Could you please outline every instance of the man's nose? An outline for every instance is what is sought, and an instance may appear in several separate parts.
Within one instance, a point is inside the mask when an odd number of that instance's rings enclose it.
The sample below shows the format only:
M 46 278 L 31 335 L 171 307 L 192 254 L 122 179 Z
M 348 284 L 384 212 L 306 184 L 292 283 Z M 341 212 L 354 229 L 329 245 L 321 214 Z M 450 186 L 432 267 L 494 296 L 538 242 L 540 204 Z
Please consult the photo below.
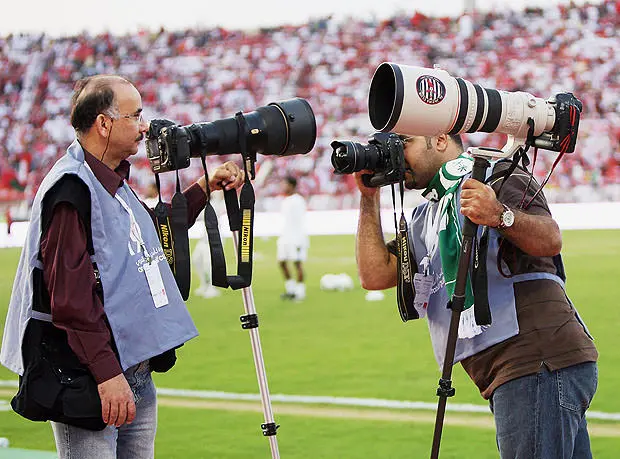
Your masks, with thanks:
M 141 119 L 140 121 L 140 125 L 139 126 L 140 132 L 144 132 L 145 133 L 149 130 L 150 126 L 150 121 L 145 119 Z

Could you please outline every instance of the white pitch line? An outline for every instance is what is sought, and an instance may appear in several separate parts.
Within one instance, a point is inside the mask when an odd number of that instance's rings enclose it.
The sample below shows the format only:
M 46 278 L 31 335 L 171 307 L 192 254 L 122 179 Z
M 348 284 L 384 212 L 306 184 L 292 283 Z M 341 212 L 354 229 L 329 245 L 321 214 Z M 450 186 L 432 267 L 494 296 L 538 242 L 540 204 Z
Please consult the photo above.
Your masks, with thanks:
M 405 401 L 369 398 L 359 398 L 324 396 L 314 396 L 271 394 L 270 398 L 272 402 L 307 404 L 315 404 L 360 407 L 385 408 L 391 409 L 433 411 L 437 410 L 437 403 L 414 401 Z M 218 391 L 209 391 L 163 388 L 157 388 L 157 394 L 163 396 L 203 399 L 241 401 L 261 401 L 260 394 L 234 393 Z M 450 404 L 446 406 L 446 411 L 491 414 L 488 405 L 466 404 Z M 620 413 L 612 413 L 596 411 L 588 411 L 586 415 L 589 420 L 599 420 L 620 421 Z M 0 380 L 0 387 L 17 387 L 19 383 L 15 380 Z
M 436 411 L 437 403 L 414 401 L 404 401 L 368 398 L 358 398 L 323 396 L 311 396 L 270 394 L 271 401 L 285 403 L 316 404 L 363 407 Z M 248 401 L 261 401 L 260 394 L 229 393 L 231 392 L 188 390 L 180 389 L 158 388 L 157 393 L 163 396 L 219 400 Z M 463 404 L 447 404 L 446 410 L 456 412 L 483 413 L 491 414 L 488 405 Z M 620 413 L 610 413 L 595 411 L 587 411 L 587 418 L 592 419 L 620 421 Z

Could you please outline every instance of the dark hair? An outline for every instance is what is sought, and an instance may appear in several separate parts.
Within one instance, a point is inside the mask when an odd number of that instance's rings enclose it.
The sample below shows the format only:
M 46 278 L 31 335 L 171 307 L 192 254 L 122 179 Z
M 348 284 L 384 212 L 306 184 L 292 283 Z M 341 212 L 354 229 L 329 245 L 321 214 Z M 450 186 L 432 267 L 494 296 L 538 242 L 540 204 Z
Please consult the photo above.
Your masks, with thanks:
M 98 75 L 81 79 L 75 84 L 74 91 L 71 101 L 71 124 L 78 133 L 84 133 L 93 125 L 98 115 L 107 111 L 115 107 L 115 94 L 112 85 L 122 82 L 130 83 L 127 80 L 121 77 L 109 75 Z
M 291 176 L 287 176 L 285 179 L 287 183 L 291 185 L 294 188 L 296 188 L 297 184 L 297 180 L 295 177 Z
M 455 135 L 450 135 L 450 136 L 452 140 L 457 146 L 460 150 L 462 152 L 464 151 L 464 147 L 462 139 L 460 135 L 458 134 L 453 134 Z

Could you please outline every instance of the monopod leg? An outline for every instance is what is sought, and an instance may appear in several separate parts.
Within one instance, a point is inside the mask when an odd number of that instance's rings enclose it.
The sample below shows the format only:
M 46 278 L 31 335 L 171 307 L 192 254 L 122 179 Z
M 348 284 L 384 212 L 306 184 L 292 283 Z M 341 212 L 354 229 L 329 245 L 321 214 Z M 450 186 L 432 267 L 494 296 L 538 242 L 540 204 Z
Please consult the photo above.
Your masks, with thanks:
M 465 304 L 466 285 L 474 237 L 477 231 L 478 225 L 465 218 L 463 229 L 463 237 L 456 278 L 454 294 L 449 306 L 452 310 L 442 374 L 437 391 L 439 397 L 431 455 L 431 459 L 439 458 L 439 452 L 447 398 L 454 395 L 455 390 L 452 386 L 451 378 L 459 327 L 460 316 Z M 480 181 L 484 181 L 489 162 L 486 158 L 475 156 L 472 174 L 472 178 Z
M 279 426 L 275 424 L 269 393 L 258 328 L 258 319 L 255 308 L 253 294 L 251 286 L 241 289 L 244 305 L 246 315 L 241 317 L 242 324 L 242 328 L 249 329 L 255 367 L 258 381 L 265 423 L 261 425 L 263 435 L 268 437 L 273 459 L 280 459 L 276 434 Z M 235 251 L 237 251 L 238 245 L 238 231 L 233 231 L 232 234 Z

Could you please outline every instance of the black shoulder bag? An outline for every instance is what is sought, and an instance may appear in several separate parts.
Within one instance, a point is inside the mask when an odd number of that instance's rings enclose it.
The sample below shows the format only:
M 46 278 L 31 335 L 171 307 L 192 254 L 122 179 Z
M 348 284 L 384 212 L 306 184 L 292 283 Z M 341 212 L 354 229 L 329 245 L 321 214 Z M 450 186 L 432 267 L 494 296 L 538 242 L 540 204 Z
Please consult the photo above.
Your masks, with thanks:
M 24 363 L 24 375 L 20 376 L 18 393 L 10 400 L 13 410 L 25 418 L 34 421 L 54 421 L 94 431 L 103 430 L 106 426 L 102 418 L 101 402 L 96 382 L 87 367 L 81 363 L 69 345 L 66 332 L 54 326 L 51 321 L 51 302 L 44 284 L 43 271 L 37 267 L 33 269 L 33 315 L 27 325 L 22 345 L 22 351 Z M 61 202 L 67 202 L 76 208 L 85 227 L 87 235 L 87 250 L 91 257 L 95 254 L 92 242 L 91 222 L 90 191 L 77 177 L 69 175 L 64 177 L 51 189 L 43 203 L 42 218 L 43 234 L 51 221 L 54 207 Z M 175 349 L 171 349 L 149 360 L 151 370 L 158 372 L 168 371 L 176 362 Z M 97 280 L 97 292 L 103 304 L 103 290 L 97 266 L 93 261 L 94 274 Z M 113 340 L 112 347 L 117 353 Z
M 33 316 L 28 322 L 22 344 L 22 350 L 25 369 L 23 376 L 20 376 L 18 392 L 10 402 L 14 411 L 27 419 L 35 421 L 54 421 L 96 431 L 104 429 L 106 425 L 102 418 L 101 401 L 98 392 L 97 384 L 89 370 L 80 362 L 69 346 L 66 332 L 55 327 L 51 321 L 51 309 L 49 295 L 45 287 L 42 270 L 36 267 L 33 271 Z M 90 256 L 94 254 L 90 224 L 90 194 L 88 189 L 77 177 L 66 176 L 49 192 L 50 199 L 43 202 L 42 225 L 44 231 L 49 225 L 54 206 L 61 202 L 68 202 L 75 206 L 87 230 L 87 246 Z M 98 292 L 103 302 L 103 294 L 96 264 L 92 263 L 97 281 Z

